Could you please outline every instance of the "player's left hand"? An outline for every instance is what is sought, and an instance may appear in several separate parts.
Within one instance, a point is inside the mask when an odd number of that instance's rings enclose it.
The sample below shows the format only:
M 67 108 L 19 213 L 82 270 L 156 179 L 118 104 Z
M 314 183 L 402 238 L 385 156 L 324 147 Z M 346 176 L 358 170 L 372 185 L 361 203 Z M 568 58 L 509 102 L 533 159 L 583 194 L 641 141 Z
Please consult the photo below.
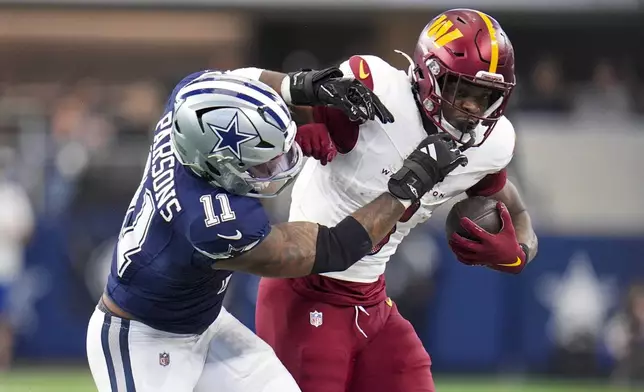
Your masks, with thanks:
M 332 67 L 322 70 L 305 70 L 289 74 L 289 80 L 291 103 L 295 105 L 308 105 L 312 106 L 323 105 L 334 107 L 341 110 L 353 121 L 362 121 L 373 120 L 377 117 L 382 123 L 394 123 L 394 117 L 373 91 L 368 88 L 360 81 L 352 77 L 345 77 L 340 68 Z
M 331 139 L 329 132 L 325 124 L 319 123 L 312 123 L 299 126 L 296 135 L 296 141 L 300 146 L 304 156 L 311 157 L 319 161 L 323 166 L 330 162 L 334 159 L 338 152 L 335 145 Z
M 331 78 L 319 87 L 318 95 L 323 102 L 330 106 L 336 107 L 344 111 L 352 121 L 363 120 L 361 121 L 374 120 L 376 116 L 383 124 L 395 122 L 393 115 L 380 100 L 376 94 L 368 88 L 360 81 L 352 77 L 343 77 L 341 78 Z
M 469 234 L 472 239 L 467 239 L 454 232 L 449 240 L 450 247 L 460 262 L 469 265 L 483 265 L 498 271 L 516 274 L 520 273 L 527 263 L 526 253 L 518 242 L 511 217 L 506 207 L 501 201 L 496 204 L 503 223 L 501 231 L 495 235 L 486 231 L 467 218 L 461 218 L 461 225 Z

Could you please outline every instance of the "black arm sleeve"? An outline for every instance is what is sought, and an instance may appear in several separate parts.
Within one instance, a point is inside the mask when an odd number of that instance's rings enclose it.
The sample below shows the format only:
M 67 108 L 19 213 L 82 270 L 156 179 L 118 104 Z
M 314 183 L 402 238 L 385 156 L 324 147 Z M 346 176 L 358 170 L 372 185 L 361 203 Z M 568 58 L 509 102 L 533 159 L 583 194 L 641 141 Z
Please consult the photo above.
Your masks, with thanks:
M 313 274 L 341 271 L 345 270 L 361 259 L 371 251 L 373 245 L 369 235 L 362 225 L 353 217 L 349 216 L 331 228 L 319 224 L 316 248 L 315 262 L 312 271 Z

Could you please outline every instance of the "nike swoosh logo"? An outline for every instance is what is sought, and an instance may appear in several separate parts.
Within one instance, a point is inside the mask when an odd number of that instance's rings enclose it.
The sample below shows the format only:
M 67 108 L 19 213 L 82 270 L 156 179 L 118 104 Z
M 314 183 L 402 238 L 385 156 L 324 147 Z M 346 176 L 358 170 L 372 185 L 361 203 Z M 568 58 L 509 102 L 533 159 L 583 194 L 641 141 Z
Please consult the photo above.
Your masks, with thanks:
M 370 73 L 365 72 L 365 61 L 363 60 L 360 61 L 359 70 L 359 78 L 361 79 L 365 79 L 369 77 L 370 75 Z
M 235 235 L 231 236 L 229 236 L 221 234 L 217 234 L 219 237 L 224 239 L 231 240 L 238 240 L 242 238 L 242 233 L 238 230 L 237 229 Z
M 499 264 L 499 266 L 508 267 L 513 267 L 520 266 L 522 262 L 522 261 L 518 256 L 517 259 L 514 263 L 508 264 Z

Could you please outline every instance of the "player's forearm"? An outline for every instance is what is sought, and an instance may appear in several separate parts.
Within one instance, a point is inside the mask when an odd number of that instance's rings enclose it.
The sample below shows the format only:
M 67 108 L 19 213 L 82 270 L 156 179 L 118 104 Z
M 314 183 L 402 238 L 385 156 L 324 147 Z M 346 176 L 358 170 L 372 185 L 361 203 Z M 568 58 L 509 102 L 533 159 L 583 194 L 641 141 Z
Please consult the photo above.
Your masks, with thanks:
M 352 215 L 365 229 L 368 232 L 373 244 L 379 243 L 391 230 L 396 224 L 406 209 L 401 202 L 389 193 L 383 193 L 369 204 L 354 212 Z
M 384 238 L 402 215 L 405 209 L 402 203 L 389 194 L 384 194 L 352 214 L 353 222 L 349 226 L 345 220 L 334 227 L 329 228 L 310 222 L 291 222 L 274 225 L 268 237 L 256 248 L 235 258 L 218 261 L 213 268 L 240 271 L 266 277 L 298 277 L 310 274 L 345 270 L 366 255 L 371 249 L 373 244 L 377 243 Z
M 310 222 L 289 222 L 274 225 L 269 236 L 254 250 L 232 259 L 219 261 L 215 264 L 215 268 L 239 271 L 265 277 L 279 277 L 288 278 L 305 276 L 311 274 L 315 262 L 316 250 L 316 243 L 318 235 L 318 225 Z
M 283 73 L 267 70 L 263 70 L 260 76 L 259 80 L 272 88 L 282 96 L 282 98 L 285 98 L 282 93 L 282 84 L 287 75 Z M 314 122 L 312 106 L 301 106 L 289 105 L 294 121 L 299 124 L 306 124 Z
M 288 75 L 284 73 L 273 71 L 267 70 L 263 70 L 259 78 L 259 81 L 264 83 L 270 87 L 281 95 L 282 84 L 284 80 Z
M 329 228 L 306 222 L 292 222 L 275 226 L 281 237 L 281 250 L 274 255 L 279 258 L 278 267 L 268 264 L 263 267 L 265 273 L 276 273 L 271 276 L 300 276 L 312 273 L 319 273 L 345 270 L 365 256 L 372 248 L 373 244 L 380 242 L 389 232 L 403 214 L 405 209 L 401 202 L 386 192 L 352 214 L 353 222 L 349 222 L 345 219 L 333 228 Z
M 516 232 L 517 242 L 525 244 L 529 249 L 527 263 L 534 259 L 538 251 L 538 238 L 532 226 L 531 220 L 528 211 L 524 210 L 514 214 L 511 213 L 512 221 Z

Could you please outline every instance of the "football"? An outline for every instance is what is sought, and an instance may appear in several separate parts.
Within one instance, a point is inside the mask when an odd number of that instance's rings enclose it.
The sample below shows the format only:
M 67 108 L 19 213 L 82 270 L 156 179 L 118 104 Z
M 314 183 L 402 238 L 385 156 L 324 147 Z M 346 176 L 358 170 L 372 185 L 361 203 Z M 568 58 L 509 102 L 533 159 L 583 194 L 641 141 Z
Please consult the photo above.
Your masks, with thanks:
M 496 206 L 498 200 L 480 196 L 466 198 L 458 202 L 453 206 L 448 215 L 446 221 L 446 233 L 448 240 L 454 231 L 465 238 L 472 239 L 467 231 L 461 226 L 460 222 L 461 218 L 468 218 L 483 229 L 492 234 L 497 234 L 502 228 L 502 220 Z

